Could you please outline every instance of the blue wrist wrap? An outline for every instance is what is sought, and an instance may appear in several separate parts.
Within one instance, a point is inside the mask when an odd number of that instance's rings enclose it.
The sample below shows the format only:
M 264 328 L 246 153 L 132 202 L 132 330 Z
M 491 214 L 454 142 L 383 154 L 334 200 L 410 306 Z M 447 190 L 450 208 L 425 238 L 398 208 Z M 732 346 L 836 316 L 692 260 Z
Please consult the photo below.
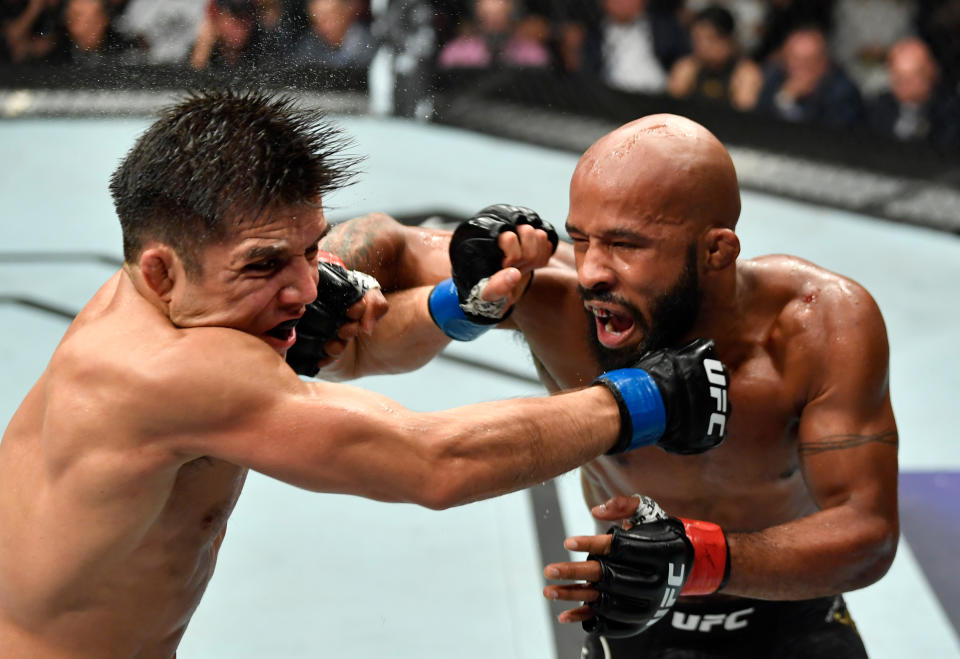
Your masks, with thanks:
M 666 412 L 660 391 L 652 377 L 643 369 L 625 368 L 610 371 L 599 376 L 596 381 L 608 387 L 614 395 L 620 407 L 622 422 L 621 438 L 610 453 L 619 453 L 655 443 L 661 438 L 666 427 Z
M 431 316 L 436 325 L 450 338 L 460 341 L 470 341 L 476 339 L 494 325 L 482 325 L 470 321 L 460 307 L 458 293 L 452 278 L 448 278 L 436 285 L 429 295 L 428 308 Z

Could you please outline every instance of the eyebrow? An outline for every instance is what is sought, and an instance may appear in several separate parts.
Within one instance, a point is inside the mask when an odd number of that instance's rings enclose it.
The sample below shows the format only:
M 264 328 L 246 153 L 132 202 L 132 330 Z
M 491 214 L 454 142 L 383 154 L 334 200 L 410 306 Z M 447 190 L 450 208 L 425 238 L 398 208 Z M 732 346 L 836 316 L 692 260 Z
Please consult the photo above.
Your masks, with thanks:
M 262 260 L 268 260 L 272 258 L 283 257 L 287 256 L 289 252 L 288 248 L 284 245 L 253 246 L 242 254 L 241 260 L 245 262 L 254 262 Z M 316 245 L 331 231 L 331 227 L 328 223 L 318 237 L 311 243 L 311 247 Z
M 255 246 L 246 251 L 242 256 L 242 260 L 249 262 L 259 261 L 286 255 L 288 251 L 286 247 L 275 245 L 269 245 L 267 246 Z
M 599 234 L 604 240 L 619 239 L 626 239 L 641 242 L 648 242 L 652 240 L 649 236 L 625 229 L 610 229 Z M 564 226 L 568 234 L 572 233 L 585 234 L 585 232 L 572 224 L 568 223 Z

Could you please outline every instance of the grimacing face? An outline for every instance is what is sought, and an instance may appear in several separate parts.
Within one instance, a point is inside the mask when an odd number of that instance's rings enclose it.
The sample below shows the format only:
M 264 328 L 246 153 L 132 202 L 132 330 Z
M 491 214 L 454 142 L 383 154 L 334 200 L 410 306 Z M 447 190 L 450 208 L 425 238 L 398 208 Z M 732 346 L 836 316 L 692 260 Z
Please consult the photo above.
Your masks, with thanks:
M 579 205 L 574 202 L 566 228 L 573 241 L 580 292 L 591 326 L 589 337 L 598 361 L 606 369 L 624 366 L 648 350 L 676 344 L 691 330 L 697 318 L 700 302 L 696 239 L 692 240 L 680 226 L 650 220 L 622 218 L 600 212 L 594 214 L 574 213 Z
M 182 276 L 170 296 L 170 319 L 179 327 L 217 326 L 238 329 L 258 337 L 283 356 L 296 340 L 295 325 L 309 303 L 316 299 L 318 276 L 318 242 L 329 229 L 320 207 L 299 206 L 271 213 L 265 221 L 241 226 L 225 242 L 208 246 L 201 254 L 201 274 L 192 277 Z
M 650 303 L 647 316 L 625 297 L 608 291 L 578 287 L 588 319 L 588 339 L 595 358 L 603 370 L 627 367 L 648 351 L 676 345 L 692 329 L 699 313 L 701 296 L 697 266 L 696 242 L 689 246 L 685 267 L 674 283 L 663 293 L 655 297 Z M 638 341 L 619 342 L 621 335 L 636 331 L 640 332 Z M 614 346 L 610 347 L 611 335 L 614 339 Z

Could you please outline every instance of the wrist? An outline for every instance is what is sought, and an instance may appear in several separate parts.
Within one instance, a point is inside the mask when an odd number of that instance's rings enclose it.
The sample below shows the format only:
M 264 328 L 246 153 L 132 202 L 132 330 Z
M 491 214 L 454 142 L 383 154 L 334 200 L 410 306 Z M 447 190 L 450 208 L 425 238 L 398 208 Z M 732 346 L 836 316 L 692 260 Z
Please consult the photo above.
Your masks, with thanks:
M 607 387 L 617 400 L 621 418 L 621 431 L 617 442 L 608 454 L 618 453 L 653 444 L 661 438 L 666 427 L 666 412 L 660 391 L 652 377 L 646 371 L 639 369 L 628 368 L 614 370 L 603 374 L 594 381 Z
M 724 533 L 720 526 L 710 522 L 680 518 L 688 539 L 693 547 L 694 557 L 689 576 L 680 595 L 706 595 L 716 593 L 724 587 L 729 579 L 730 565 L 728 544 Z
M 470 341 L 477 338 L 493 326 L 492 324 L 479 324 L 471 320 L 464 312 L 460 305 L 456 286 L 453 280 L 449 278 L 440 282 L 432 289 L 428 298 L 428 310 L 433 321 L 446 335 L 452 339 L 460 341 Z

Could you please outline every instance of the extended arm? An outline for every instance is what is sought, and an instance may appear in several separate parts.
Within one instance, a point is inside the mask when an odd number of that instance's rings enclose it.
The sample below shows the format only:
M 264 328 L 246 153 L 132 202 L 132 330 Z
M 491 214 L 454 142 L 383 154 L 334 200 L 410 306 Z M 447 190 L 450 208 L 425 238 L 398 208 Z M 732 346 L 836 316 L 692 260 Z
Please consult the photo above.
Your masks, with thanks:
M 404 372 L 421 366 L 438 354 L 449 342 L 449 336 L 457 336 L 443 322 L 447 315 L 461 316 L 457 295 L 430 294 L 432 286 L 450 276 L 450 233 L 403 226 L 384 214 L 372 214 L 337 225 L 321 243 L 321 248 L 338 253 L 349 267 L 373 274 L 379 280 L 384 291 L 394 291 L 388 296 L 390 310 L 370 336 L 360 336 L 346 345 L 336 362 L 325 365 L 321 375 L 326 379 L 343 380 L 366 374 Z M 490 215 L 478 214 L 479 225 L 472 237 L 458 229 L 456 244 L 463 245 L 470 240 L 471 247 L 460 250 L 465 256 L 460 272 L 475 267 L 480 254 L 474 246 L 483 242 L 495 257 L 496 265 L 479 265 L 479 269 L 490 277 L 478 299 L 485 301 L 501 300 L 506 305 L 516 303 L 527 288 L 533 270 L 546 264 L 553 250 L 546 233 L 528 224 L 510 224 L 512 207 L 500 206 Z M 496 236 L 483 233 L 490 227 L 509 228 Z M 488 328 L 498 320 L 486 320 Z M 437 324 L 445 325 L 445 331 L 439 331 Z M 458 270 L 454 268 L 455 281 Z
M 277 356 L 253 344 L 253 337 L 236 337 L 223 331 L 197 336 L 189 376 L 172 378 L 171 394 L 154 411 L 141 415 L 148 424 L 151 417 L 163 417 L 163 445 L 183 462 L 204 455 L 245 466 L 300 487 L 316 491 L 349 493 L 387 501 L 409 501 L 433 508 L 443 508 L 516 490 L 558 475 L 610 449 L 619 437 L 621 421 L 616 401 L 606 388 L 597 386 L 557 396 L 478 404 L 435 413 L 418 413 L 380 395 L 345 385 L 301 382 Z M 227 374 L 215 357 L 228 348 L 236 358 Z M 237 378 L 234 369 L 258 376 Z M 178 413 L 170 420 L 171 405 Z

